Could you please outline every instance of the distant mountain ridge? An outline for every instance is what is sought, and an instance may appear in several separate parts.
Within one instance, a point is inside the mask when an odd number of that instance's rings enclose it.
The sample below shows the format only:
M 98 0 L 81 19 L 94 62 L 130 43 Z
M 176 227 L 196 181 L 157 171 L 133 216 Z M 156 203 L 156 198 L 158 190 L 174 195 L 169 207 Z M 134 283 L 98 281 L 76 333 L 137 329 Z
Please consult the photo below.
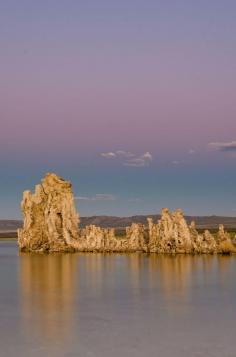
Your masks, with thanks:
M 160 220 L 160 215 L 153 215 L 136 215 L 128 217 L 106 216 L 100 216 L 80 217 L 80 223 L 81 227 L 92 224 L 104 228 L 124 228 L 131 225 L 133 223 L 139 223 L 146 224 L 147 220 L 147 216 L 152 218 L 155 223 L 159 218 Z M 226 229 L 236 229 L 236 217 L 232 217 L 218 216 L 213 215 L 211 216 L 184 216 L 189 224 L 193 220 L 194 220 L 198 229 L 217 229 L 219 224 L 224 224 Z M 0 232 L 2 233 L 15 232 L 18 228 L 22 227 L 22 220 L 0 220 Z
M 123 228 L 129 226 L 133 223 L 141 223 L 145 225 L 148 217 L 152 218 L 155 223 L 160 219 L 160 215 L 155 215 L 149 214 L 151 215 L 137 215 L 128 217 L 106 216 L 101 216 L 81 217 L 81 226 L 85 226 L 91 224 L 92 224 L 106 228 L 106 227 L 113 228 Z M 198 229 L 218 229 L 219 224 L 223 224 L 226 229 L 236 229 L 236 217 L 217 216 L 214 215 L 210 216 L 185 216 L 185 218 L 189 224 L 194 220 Z
M 20 220 L 0 220 L 0 231 L 8 232 L 8 231 L 12 232 L 10 231 L 15 231 L 19 228 L 22 227 L 22 221 Z

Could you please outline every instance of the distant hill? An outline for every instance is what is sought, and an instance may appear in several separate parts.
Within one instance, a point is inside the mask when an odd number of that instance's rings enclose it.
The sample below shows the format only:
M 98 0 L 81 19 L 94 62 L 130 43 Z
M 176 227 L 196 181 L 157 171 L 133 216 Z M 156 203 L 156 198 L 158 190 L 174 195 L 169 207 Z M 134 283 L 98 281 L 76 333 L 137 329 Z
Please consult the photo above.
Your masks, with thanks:
M 133 223 L 139 223 L 146 224 L 147 220 L 147 217 L 152 217 L 155 223 L 160 217 L 160 215 L 134 215 L 136 216 L 126 217 L 106 216 L 102 216 L 80 217 L 81 222 L 79 226 L 83 227 L 91 224 L 105 228 L 119 228 L 121 229 L 131 225 Z M 206 229 L 213 230 L 217 229 L 219 224 L 224 224 L 225 228 L 229 230 L 236 230 L 236 217 L 232 217 L 216 216 L 184 216 L 189 224 L 193 220 L 194 220 L 198 229 Z M 16 230 L 22 226 L 22 220 L 0 220 L 0 237 L 7 236 L 16 236 Z
M 16 232 L 18 228 L 20 228 L 22 225 L 22 221 L 20 220 L 0 220 L 0 238 L 5 237 L 3 238 L 15 237 L 17 236 Z
M 22 221 L 20 220 L 0 220 L 0 232 L 5 231 L 3 232 L 8 232 L 15 231 L 22 226 Z
M 105 216 L 101 216 L 81 217 L 81 226 L 92 224 L 103 227 L 104 228 L 108 227 L 119 228 L 123 228 L 129 226 L 133 223 L 138 223 L 147 224 L 147 217 L 151 217 L 155 223 L 159 218 L 160 220 L 160 215 L 134 215 L 136 216 L 127 217 Z M 220 224 L 224 224 L 225 228 L 230 229 L 236 229 L 236 217 L 214 216 L 184 216 L 189 224 L 194 220 L 196 223 L 197 228 L 202 229 L 217 229 Z

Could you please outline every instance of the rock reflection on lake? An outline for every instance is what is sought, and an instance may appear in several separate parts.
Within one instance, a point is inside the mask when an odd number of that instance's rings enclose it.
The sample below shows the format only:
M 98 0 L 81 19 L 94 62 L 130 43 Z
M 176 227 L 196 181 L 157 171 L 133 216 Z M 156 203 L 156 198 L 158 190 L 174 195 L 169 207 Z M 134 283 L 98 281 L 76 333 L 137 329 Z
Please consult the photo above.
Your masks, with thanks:
M 43 256 L 37 254 L 33 255 L 27 254 L 20 254 L 21 299 L 23 320 L 23 324 L 22 328 L 30 333 L 33 327 L 39 335 L 45 335 L 45 340 L 54 341 L 57 343 L 58 339 L 64 338 L 72 329 L 71 323 L 73 323 L 73 310 L 75 294 L 75 283 L 76 261 L 72 255 L 61 255 Z M 37 322 L 32 326 L 28 321 Z
M 235 340 L 236 282 L 236 257 L 216 256 L 165 256 L 138 254 L 56 254 L 52 255 L 18 254 L 16 243 L 0 243 L 0 300 L 1 356 L 85 356 L 108 357 L 129 356 L 141 357 L 146 356 L 181 357 L 194 356 L 235 357 L 236 353 Z

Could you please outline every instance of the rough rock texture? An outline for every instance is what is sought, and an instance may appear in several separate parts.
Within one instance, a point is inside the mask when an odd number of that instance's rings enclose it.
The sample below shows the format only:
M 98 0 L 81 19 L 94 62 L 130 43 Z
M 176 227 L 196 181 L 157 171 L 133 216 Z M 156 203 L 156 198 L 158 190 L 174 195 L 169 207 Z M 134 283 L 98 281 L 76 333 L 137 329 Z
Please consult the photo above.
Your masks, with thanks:
M 233 241 L 230 236 L 226 231 L 225 233 L 224 227 L 221 223 L 219 226 L 219 230 L 216 238 L 218 251 L 220 253 L 229 253 L 236 252 L 235 245 L 234 247 L 235 242 L 234 238 Z
M 40 250 L 45 251 L 49 250 L 52 251 L 64 251 L 72 249 L 72 245 L 73 241 L 78 239 L 78 226 L 79 218 L 74 205 L 74 201 L 70 182 L 66 181 L 54 174 L 48 173 L 40 184 L 35 187 L 35 193 L 31 194 L 30 190 L 23 193 L 23 199 L 21 203 L 21 208 L 24 215 L 24 220 L 23 229 L 18 229 L 18 242 L 21 250 L 36 251 Z
M 148 220 L 149 242 L 149 252 L 168 253 L 215 253 L 217 250 L 217 246 L 216 241 L 209 231 L 206 231 L 201 235 L 197 232 L 194 221 L 188 226 L 184 218 L 182 210 L 178 209 L 171 214 L 167 208 L 163 208 L 161 214 L 161 218 L 157 224 L 153 224 L 151 219 Z
M 148 230 L 149 242 L 149 248 L 151 252 L 170 253 L 174 253 L 191 252 L 192 248 L 192 243 L 191 238 L 190 231 L 186 222 L 180 209 L 176 210 L 172 215 L 167 208 L 163 208 L 161 214 L 161 218 L 155 226 L 150 218 L 148 221 L 148 225 L 149 231 Z
M 79 230 L 79 237 L 78 241 L 74 241 L 73 246 L 74 249 L 80 251 L 106 252 L 110 252 L 143 251 L 147 251 L 147 246 L 145 242 L 145 230 L 143 225 L 139 224 L 132 224 L 131 227 L 127 227 L 125 237 L 120 238 L 115 236 L 115 229 L 105 229 L 92 225 L 88 226 L 83 229 Z
M 115 229 L 104 229 L 91 224 L 82 229 L 78 227 L 79 219 L 76 211 L 70 182 L 66 181 L 54 174 L 47 174 L 40 185 L 36 186 L 34 195 L 27 191 L 24 192 L 21 206 L 24 216 L 24 224 L 23 229 L 18 229 L 18 240 L 20 249 L 27 251 L 70 251 L 105 252 L 133 252 L 168 253 L 172 254 L 181 253 L 201 254 L 230 253 L 235 252 L 236 250 L 230 236 L 224 229 L 223 225 L 219 225 L 219 230 L 215 238 L 207 229 L 203 234 L 199 234 L 193 221 L 189 226 L 184 218 L 182 210 L 178 209 L 171 214 L 167 208 L 162 209 L 161 217 L 155 224 L 150 217 L 147 221 L 147 228 L 142 224 L 133 223 L 131 226 L 126 228 L 126 233 L 123 237 L 115 236 Z

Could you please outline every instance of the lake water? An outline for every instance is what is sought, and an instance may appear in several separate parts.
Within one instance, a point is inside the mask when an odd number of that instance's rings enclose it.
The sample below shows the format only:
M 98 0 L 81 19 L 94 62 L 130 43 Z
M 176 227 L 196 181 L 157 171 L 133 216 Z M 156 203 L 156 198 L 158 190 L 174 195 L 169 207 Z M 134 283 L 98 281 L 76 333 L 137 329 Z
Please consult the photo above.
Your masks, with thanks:
M 31 356 L 126 357 L 144 357 L 148 356 L 161 357 L 236 357 L 236 257 L 224 256 L 164 256 L 136 254 L 121 255 L 117 254 L 63 254 L 53 255 L 19 254 L 15 242 L 0 242 L 0 356 Z

